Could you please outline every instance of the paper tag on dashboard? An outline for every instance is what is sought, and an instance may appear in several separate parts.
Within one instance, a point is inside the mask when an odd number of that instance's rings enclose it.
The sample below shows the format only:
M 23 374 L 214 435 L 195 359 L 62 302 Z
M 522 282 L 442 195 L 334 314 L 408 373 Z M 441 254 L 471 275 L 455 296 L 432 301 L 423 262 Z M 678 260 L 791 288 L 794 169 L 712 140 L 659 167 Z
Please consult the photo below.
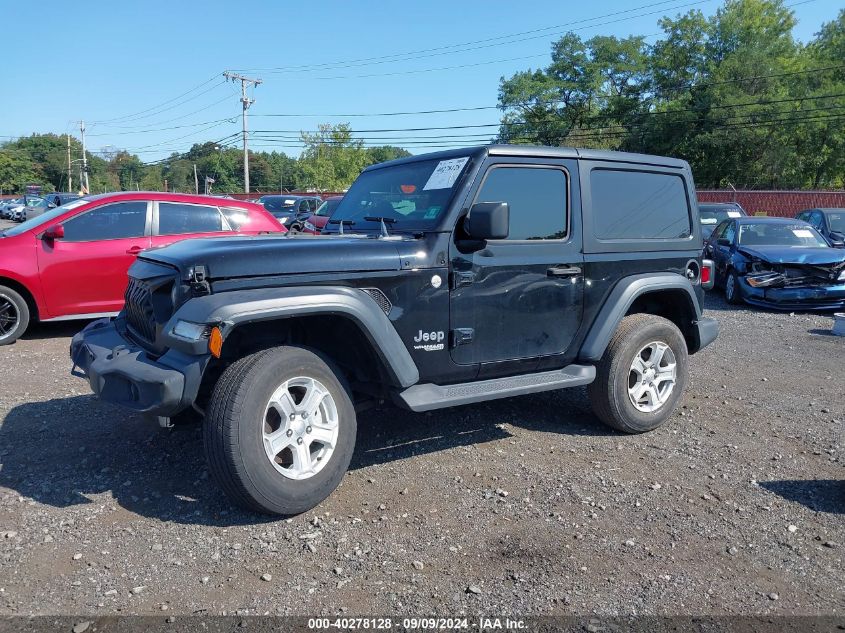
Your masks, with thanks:
M 802 238 L 812 238 L 814 237 L 813 233 L 809 230 L 805 229 L 795 229 L 791 232 L 797 237 Z
M 736 218 L 741 217 L 741 214 L 737 211 L 728 211 L 727 213 L 729 218 Z
M 458 176 L 470 158 L 467 157 L 440 161 L 423 188 L 423 190 L 446 189 L 453 186 Z

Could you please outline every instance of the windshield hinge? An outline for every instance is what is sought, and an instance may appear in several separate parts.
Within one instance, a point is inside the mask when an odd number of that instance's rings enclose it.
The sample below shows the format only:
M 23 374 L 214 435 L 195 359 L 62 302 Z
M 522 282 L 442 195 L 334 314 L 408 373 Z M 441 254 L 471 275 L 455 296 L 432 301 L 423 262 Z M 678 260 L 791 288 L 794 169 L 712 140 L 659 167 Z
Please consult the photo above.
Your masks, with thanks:
M 210 294 L 210 287 L 207 280 L 207 274 L 205 266 L 201 265 L 195 265 L 189 274 L 189 279 L 191 288 L 192 296 L 196 297 Z

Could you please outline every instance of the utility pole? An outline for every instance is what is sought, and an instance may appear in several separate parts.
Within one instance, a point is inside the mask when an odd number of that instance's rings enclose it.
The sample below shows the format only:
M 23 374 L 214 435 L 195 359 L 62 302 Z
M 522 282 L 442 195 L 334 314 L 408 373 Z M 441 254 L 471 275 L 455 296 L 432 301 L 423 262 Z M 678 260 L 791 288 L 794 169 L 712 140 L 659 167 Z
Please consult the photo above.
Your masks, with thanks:
M 68 172 L 68 192 L 73 192 L 72 179 L 72 168 L 71 157 L 70 136 L 68 132 L 67 137 L 67 150 Z
M 199 195 L 198 194 L 198 181 L 197 168 L 195 163 L 194 162 L 193 166 L 195 181 L 195 194 Z
M 248 149 L 248 135 L 247 112 L 250 106 L 256 100 L 247 98 L 247 85 L 252 84 L 256 86 L 262 83 L 262 79 L 251 79 L 232 72 L 223 72 L 224 77 L 233 81 L 233 82 L 240 81 L 242 90 L 241 102 L 243 107 L 242 116 L 243 140 L 244 164 L 244 190 L 246 194 L 250 192 L 249 170 Z
M 83 173 L 82 178 L 84 193 L 90 193 L 88 172 L 88 168 L 85 144 L 85 125 L 83 120 L 80 120 L 80 126 L 82 149 L 82 161 Z

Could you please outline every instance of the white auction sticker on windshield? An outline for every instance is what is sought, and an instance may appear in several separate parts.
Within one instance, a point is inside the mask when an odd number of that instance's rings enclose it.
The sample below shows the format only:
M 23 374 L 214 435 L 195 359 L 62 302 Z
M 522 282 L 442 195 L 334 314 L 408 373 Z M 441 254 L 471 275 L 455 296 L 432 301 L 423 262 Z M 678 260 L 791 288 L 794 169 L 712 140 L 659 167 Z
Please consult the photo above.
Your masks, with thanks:
M 728 211 L 728 217 L 731 218 L 736 218 L 741 217 L 741 214 L 737 211 Z
M 810 230 L 804 229 L 795 229 L 792 231 L 796 237 L 803 238 L 812 238 L 813 234 Z
M 423 188 L 423 190 L 446 189 L 453 186 L 457 178 L 468 161 L 468 156 L 463 158 L 453 159 L 440 161 Z

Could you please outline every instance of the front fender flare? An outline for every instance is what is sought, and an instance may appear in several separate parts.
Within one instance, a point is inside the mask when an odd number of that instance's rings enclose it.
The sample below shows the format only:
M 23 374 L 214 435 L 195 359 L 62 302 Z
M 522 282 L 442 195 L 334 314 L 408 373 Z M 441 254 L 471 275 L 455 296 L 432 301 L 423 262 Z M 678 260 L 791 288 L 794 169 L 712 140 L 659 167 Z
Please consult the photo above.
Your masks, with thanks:
M 407 349 L 387 316 L 370 296 L 362 290 L 340 286 L 309 286 L 243 290 L 209 295 L 192 299 L 179 308 L 166 325 L 164 331 L 169 345 L 183 349 L 187 343 L 172 334 L 172 330 L 178 320 L 196 323 L 219 323 L 225 337 L 239 325 L 253 322 L 321 314 L 335 314 L 349 318 L 357 324 L 396 383 L 404 389 L 419 382 L 419 372 Z
M 702 312 L 692 284 L 686 277 L 675 273 L 645 273 L 622 278 L 609 294 L 603 306 L 593 323 L 581 347 L 579 358 L 582 361 L 596 362 L 600 360 L 620 322 L 628 312 L 631 306 L 638 297 L 649 292 L 668 290 L 682 290 L 687 294 L 694 311 L 694 321 L 699 322 L 702 318 Z M 699 342 L 697 347 L 704 347 Z

